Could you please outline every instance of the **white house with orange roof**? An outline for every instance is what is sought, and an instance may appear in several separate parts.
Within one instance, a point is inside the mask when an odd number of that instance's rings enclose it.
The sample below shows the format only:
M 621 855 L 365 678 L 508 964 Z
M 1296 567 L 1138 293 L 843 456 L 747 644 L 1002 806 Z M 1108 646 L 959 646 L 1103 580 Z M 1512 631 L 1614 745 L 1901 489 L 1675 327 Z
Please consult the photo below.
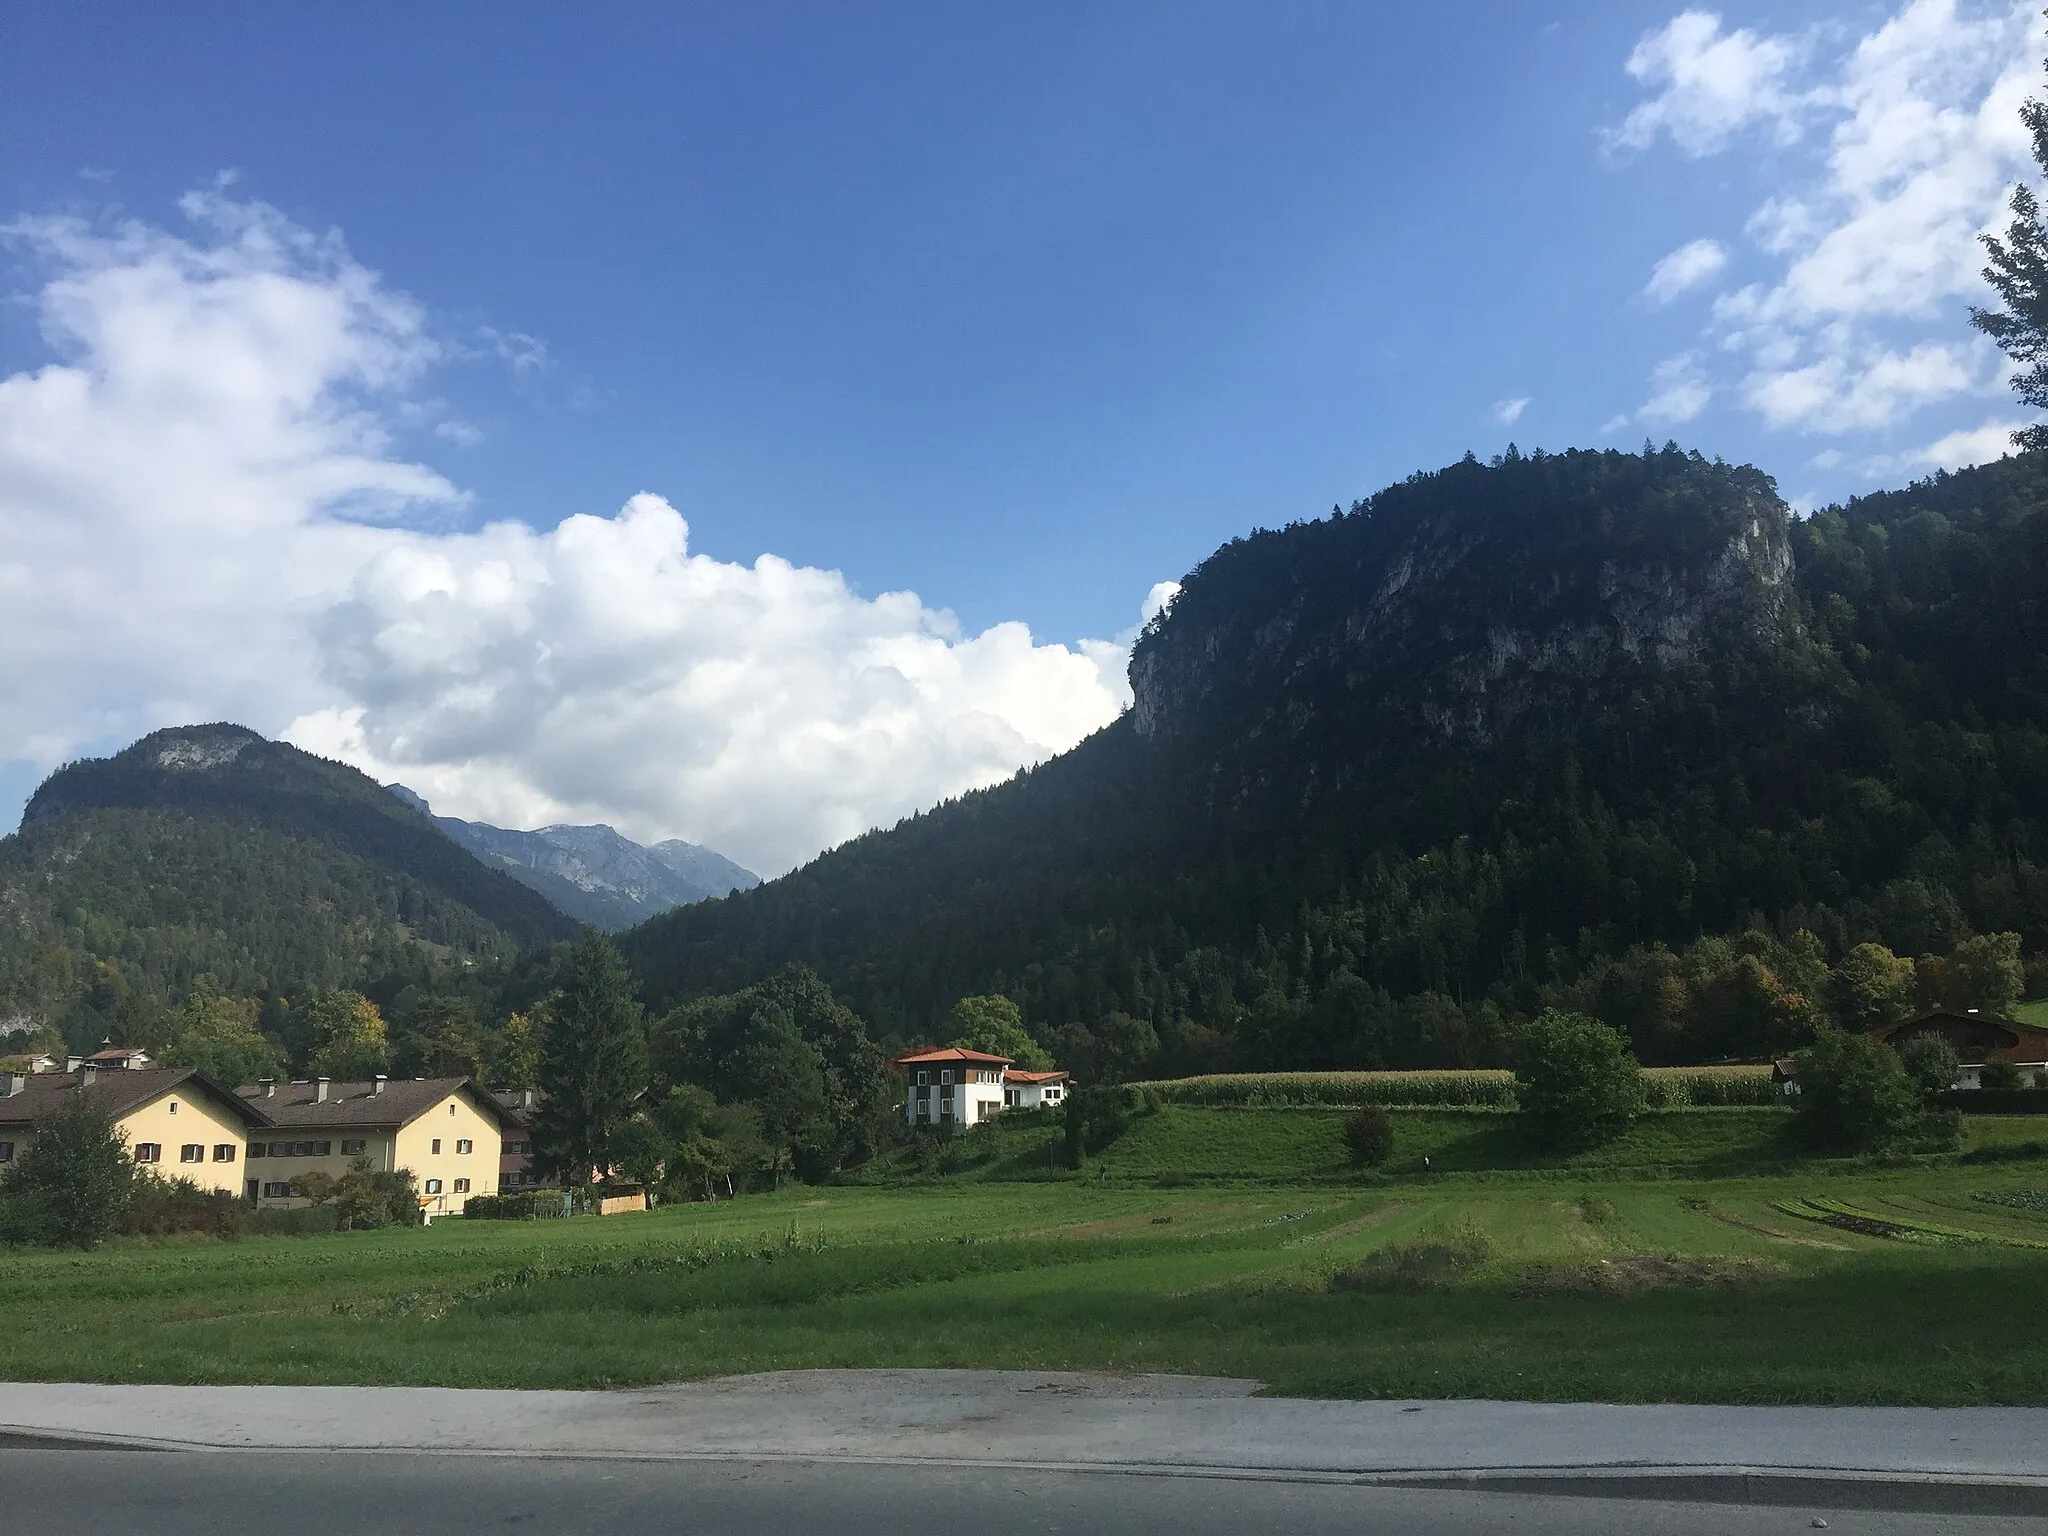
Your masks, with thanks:
M 1070 1087 L 1070 1076 L 1066 1071 L 1031 1071 L 1010 1067 L 1004 1073 L 1004 1100 L 1006 1108 L 1029 1109 L 1055 1106 L 1064 1101 Z
M 895 1058 L 891 1065 L 905 1073 L 908 1083 L 905 1106 L 906 1120 L 913 1126 L 936 1126 L 951 1130 L 965 1129 L 994 1118 L 1005 1108 L 1005 1074 L 1012 1065 L 1011 1059 L 958 1047 L 913 1052 Z

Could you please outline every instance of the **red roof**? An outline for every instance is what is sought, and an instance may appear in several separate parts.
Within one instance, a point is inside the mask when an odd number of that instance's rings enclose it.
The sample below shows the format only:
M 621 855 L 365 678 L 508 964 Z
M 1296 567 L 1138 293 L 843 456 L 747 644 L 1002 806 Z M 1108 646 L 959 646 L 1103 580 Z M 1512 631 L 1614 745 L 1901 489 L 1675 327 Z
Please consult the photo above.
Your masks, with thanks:
M 1062 1070 L 1042 1071 L 1030 1071 L 1017 1069 L 1013 1067 L 1005 1071 L 1005 1080 L 1019 1083 L 1036 1084 L 1065 1080 L 1069 1074 Z
M 979 1063 L 1009 1067 L 1013 1059 L 957 1047 L 923 1050 L 898 1056 L 891 1065 L 942 1063 Z

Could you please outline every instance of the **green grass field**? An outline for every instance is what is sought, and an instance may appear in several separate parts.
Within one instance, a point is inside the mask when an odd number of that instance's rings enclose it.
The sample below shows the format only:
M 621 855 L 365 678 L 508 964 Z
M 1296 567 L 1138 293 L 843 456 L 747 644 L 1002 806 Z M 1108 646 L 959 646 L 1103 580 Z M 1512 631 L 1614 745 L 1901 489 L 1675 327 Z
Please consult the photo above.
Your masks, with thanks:
M 1318 1395 L 1763 1402 L 2048 1403 L 2048 1347 L 2023 1325 L 2048 1278 L 2048 1195 L 2048 1160 L 1872 1166 L 1779 1164 L 1783 1121 L 1767 1111 L 1695 1111 L 1647 1120 L 1618 1152 L 1657 1177 L 1602 1164 L 1442 1171 L 1508 1131 L 1502 1117 L 1424 1111 L 1399 1119 L 1403 1159 L 1428 1144 L 1440 1171 L 1346 1178 L 1330 1149 L 1342 1116 L 1312 1111 L 1167 1111 L 1140 1121 L 1103 1160 L 1108 1178 L 1030 1180 L 959 1176 L 894 1187 L 803 1189 L 640 1215 L 526 1223 L 444 1222 L 430 1229 L 299 1238 L 126 1242 L 90 1254 L 0 1251 L 0 1378 L 127 1381 L 382 1383 L 533 1387 L 627 1386 L 734 1372 L 812 1366 L 974 1366 L 1186 1371 L 1255 1377 L 1276 1392 Z M 1449 1247 L 1480 1254 L 1471 1266 L 1414 1291 L 1333 1286 L 1368 1257 Z M 1975 1145 L 2048 1141 L 2048 1124 L 2009 1117 L 1970 1122 Z M 1173 1180 L 1227 1167 L 1235 1178 L 1175 1187 Z M 1747 1156 L 1778 1170 L 1767 1176 L 1732 1171 Z

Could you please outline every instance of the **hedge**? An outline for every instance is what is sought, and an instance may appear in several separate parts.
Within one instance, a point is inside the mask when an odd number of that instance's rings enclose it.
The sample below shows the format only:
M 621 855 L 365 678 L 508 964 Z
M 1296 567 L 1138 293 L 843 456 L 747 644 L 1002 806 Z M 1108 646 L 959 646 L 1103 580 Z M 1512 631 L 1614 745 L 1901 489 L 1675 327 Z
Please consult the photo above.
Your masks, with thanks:
M 496 1220 L 524 1220 L 558 1218 L 565 1216 L 563 1193 L 559 1191 L 530 1191 L 514 1194 L 472 1195 L 465 1205 L 463 1214 L 466 1219 Z
M 2048 1088 L 1996 1089 L 1954 1089 L 1940 1096 L 1942 1104 L 1966 1114 L 1985 1115 L 2048 1115 Z

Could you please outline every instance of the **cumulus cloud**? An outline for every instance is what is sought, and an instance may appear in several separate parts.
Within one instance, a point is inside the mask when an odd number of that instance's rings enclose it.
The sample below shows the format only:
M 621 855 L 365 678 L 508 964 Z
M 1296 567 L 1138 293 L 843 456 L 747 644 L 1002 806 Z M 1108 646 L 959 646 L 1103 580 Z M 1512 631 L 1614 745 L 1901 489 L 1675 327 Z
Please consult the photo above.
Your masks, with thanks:
M 1935 469 L 1954 470 L 1995 461 L 2013 452 L 2012 435 L 2024 422 L 2008 419 L 1992 419 L 1979 426 L 1950 432 L 1928 444 L 1897 454 L 1879 456 L 1865 465 L 1866 471 L 1875 476 L 1922 473 Z
M 1645 289 L 1646 296 L 1655 304 L 1664 304 L 1712 279 L 1726 266 L 1727 252 L 1719 242 L 1711 239 L 1696 239 L 1674 250 L 1656 264 Z
M 1128 639 L 1045 645 L 1015 622 L 972 633 L 907 591 L 864 599 L 838 574 L 767 555 L 743 565 L 691 553 L 686 519 L 661 496 L 640 494 L 614 517 L 569 516 L 551 529 L 476 521 L 457 486 L 394 452 L 392 432 L 441 352 L 419 307 L 353 258 L 337 237 L 312 235 L 266 207 L 209 193 L 186 199 L 189 233 L 41 218 L 11 225 L 10 236 L 45 266 L 39 313 L 55 362 L 0 380 L 0 639 L 0 739 L 38 768 L 167 723 L 231 717 L 410 784 L 448 811 L 510 825 L 604 819 L 641 838 L 684 836 L 774 874 L 849 836 L 1063 751 L 1123 708 Z M 542 356 L 521 336 L 507 342 L 514 359 Z M 1147 612 L 1171 599 L 1169 583 L 1147 597 Z
M 1493 406 L 1493 418 L 1502 425 L 1510 425 L 1519 419 L 1530 402 L 1530 396 L 1506 398 Z
M 1786 37 L 1762 37 L 1747 28 L 1724 34 L 1719 15 L 1690 9 L 1639 40 L 1626 63 L 1628 74 L 1656 93 L 1633 109 L 1609 138 L 1610 145 L 1642 150 L 1667 134 L 1686 155 L 1701 156 L 1722 149 L 1738 131 L 1758 122 L 1767 124 L 1775 138 L 1788 141 L 1797 136 L 1804 97 L 1789 88 L 1788 81 L 1803 50 L 1800 41 Z
M 1755 209 L 1744 230 L 1752 245 L 1780 266 L 1776 277 L 1719 297 L 1713 309 L 1713 340 L 1729 371 L 1726 390 L 1774 427 L 1823 435 L 1890 429 L 1927 405 L 1998 390 L 2003 375 L 1995 348 L 1967 340 L 1965 301 L 1983 295 L 1977 235 L 1998 221 L 2005 190 L 2033 167 L 2017 108 L 2037 82 L 2044 34 L 2033 0 L 1960 9 L 1955 0 L 1910 0 L 1873 29 L 1825 50 L 1810 37 L 1722 34 L 1717 17 L 1689 11 L 1640 43 L 1627 68 L 1658 93 L 1631 113 L 1616 138 L 1641 148 L 1666 131 L 1686 155 L 1710 154 L 1726 148 L 1738 128 L 1762 120 L 1782 142 L 1798 141 L 1789 182 Z M 1705 241 L 1675 251 L 1652 275 L 1650 297 L 1683 291 L 1681 258 Z

